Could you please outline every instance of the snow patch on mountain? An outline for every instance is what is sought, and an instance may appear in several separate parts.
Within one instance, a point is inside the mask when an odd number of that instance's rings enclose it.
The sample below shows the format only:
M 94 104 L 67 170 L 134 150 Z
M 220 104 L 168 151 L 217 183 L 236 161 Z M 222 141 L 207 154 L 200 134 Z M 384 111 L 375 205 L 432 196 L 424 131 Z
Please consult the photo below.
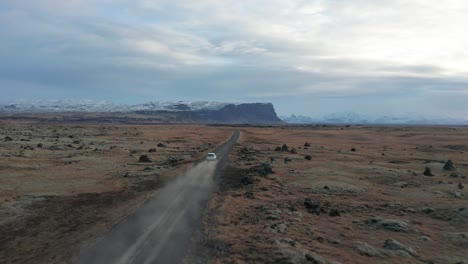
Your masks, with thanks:
M 128 105 L 122 104 L 118 104 L 108 101 L 76 100 L 38 100 L 34 101 L 18 100 L 16 101 L 12 101 L 0 103 L 0 112 L 20 113 L 31 112 L 123 112 L 146 111 L 189 111 L 212 110 L 218 110 L 229 104 L 239 105 L 234 103 L 227 103 L 207 101 L 187 101 L 169 102 L 165 101 L 159 102 L 155 101 L 141 104 Z

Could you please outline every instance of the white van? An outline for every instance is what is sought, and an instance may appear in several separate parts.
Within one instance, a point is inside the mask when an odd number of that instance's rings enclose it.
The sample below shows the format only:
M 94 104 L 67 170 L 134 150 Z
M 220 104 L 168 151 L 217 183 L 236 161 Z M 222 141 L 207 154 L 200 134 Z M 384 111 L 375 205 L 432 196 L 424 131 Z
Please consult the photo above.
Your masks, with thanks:
M 206 160 L 216 160 L 217 158 L 215 153 L 208 153 L 206 157 Z

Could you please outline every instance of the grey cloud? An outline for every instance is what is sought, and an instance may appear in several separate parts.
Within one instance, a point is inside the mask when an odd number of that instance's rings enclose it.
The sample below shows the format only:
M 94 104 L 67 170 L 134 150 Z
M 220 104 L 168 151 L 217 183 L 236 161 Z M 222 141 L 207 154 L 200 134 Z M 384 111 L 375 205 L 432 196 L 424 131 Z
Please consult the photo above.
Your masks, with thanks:
M 436 97 L 442 98 L 432 111 L 451 112 L 450 97 L 458 102 L 462 98 L 467 99 L 468 79 L 462 75 L 448 74 L 445 65 L 433 64 L 424 60 L 402 61 L 391 59 L 354 56 L 355 36 L 360 41 L 367 33 L 376 31 L 367 24 L 365 19 L 375 19 L 371 11 L 385 12 L 377 4 L 362 0 L 358 2 L 367 8 L 354 20 L 347 15 L 355 9 L 339 1 L 332 1 L 322 7 L 311 7 L 305 10 L 299 2 L 269 1 L 260 2 L 265 8 L 261 12 L 254 8 L 259 2 L 219 1 L 181 1 L 106 1 L 88 0 L 74 1 L 76 7 L 50 0 L 39 3 L 28 1 L 7 1 L 8 9 L 0 8 L 0 24 L 13 26 L 0 28 L 0 59 L 4 62 L 0 66 L 0 88 L 6 91 L 4 96 L 14 98 L 28 95 L 45 99 L 70 96 L 85 98 L 135 100 L 157 98 L 189 100 L 250 101 L 273 101 L 282 113 L 312 114 L 320 112 L 354 109 L 373 110 L 399 108 L 427 111 L 423 100 L 437 101 Z M 468 106 L 457 106 L 458 111 L 468 112 Z M 349 24 L 349 28 L 343 28 L 342 16 Z M 392 9 L 386 18 L 398 15 Z

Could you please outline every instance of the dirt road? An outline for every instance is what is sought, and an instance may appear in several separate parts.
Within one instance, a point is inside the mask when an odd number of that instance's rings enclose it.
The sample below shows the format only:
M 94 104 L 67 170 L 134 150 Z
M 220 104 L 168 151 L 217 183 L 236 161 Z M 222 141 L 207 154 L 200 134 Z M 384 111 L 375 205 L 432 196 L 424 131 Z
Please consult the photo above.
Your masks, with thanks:
M 239 137 L 240 132 L 236 131 L 229 140 L 215 150 L 219 160 L 213 161 L 202 160 L 159 190 L 157 194 L 104 237 L 91 247 L 82 251 L 75 262 L 82 263 L 179 263 L 186 252 L 191 236 L 196 229 L 200 228 L 204 209 L 211 194 L 216 188 L 216 177 L 225 164 L 228 155 L 232 147 Z

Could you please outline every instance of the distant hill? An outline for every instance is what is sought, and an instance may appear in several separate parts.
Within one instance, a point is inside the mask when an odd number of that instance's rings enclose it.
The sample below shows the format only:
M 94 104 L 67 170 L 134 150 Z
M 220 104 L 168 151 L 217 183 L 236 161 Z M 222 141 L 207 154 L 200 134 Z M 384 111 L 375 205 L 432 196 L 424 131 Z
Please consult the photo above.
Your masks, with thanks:
M 159 123 L 163 122 L 178 123 L 205 123 L 228 124 L 278 124 L 285 123 L 277 115 L 273 106 L 271 103 L 244 103 L 198 102 L 181 101 L 177 102 L 152 102 L 132 105 L 116 104 L 105 101 L 100 102 L 86 101 L 62 100 L 56 100 L 52 101 L 18 102 L 12 102 L 0 104 L 0 117 L 3 119 L 15 119 L 48 121 L 61 122 L 108 122 L 135 123 L 139 122 L 148 123 Z
M 339 112 L 317 117 L 313 117 L 298 115 L 282 116 L 281 119 L 290 124 L 383 124 L 406 125 L 468 125 L 468 120 L 466 119 L 449 117 L 425 117 L 413 114 L 401 115 L 392 115 L 388 114 L 384 115 L 365 115 L 352 112 Z

